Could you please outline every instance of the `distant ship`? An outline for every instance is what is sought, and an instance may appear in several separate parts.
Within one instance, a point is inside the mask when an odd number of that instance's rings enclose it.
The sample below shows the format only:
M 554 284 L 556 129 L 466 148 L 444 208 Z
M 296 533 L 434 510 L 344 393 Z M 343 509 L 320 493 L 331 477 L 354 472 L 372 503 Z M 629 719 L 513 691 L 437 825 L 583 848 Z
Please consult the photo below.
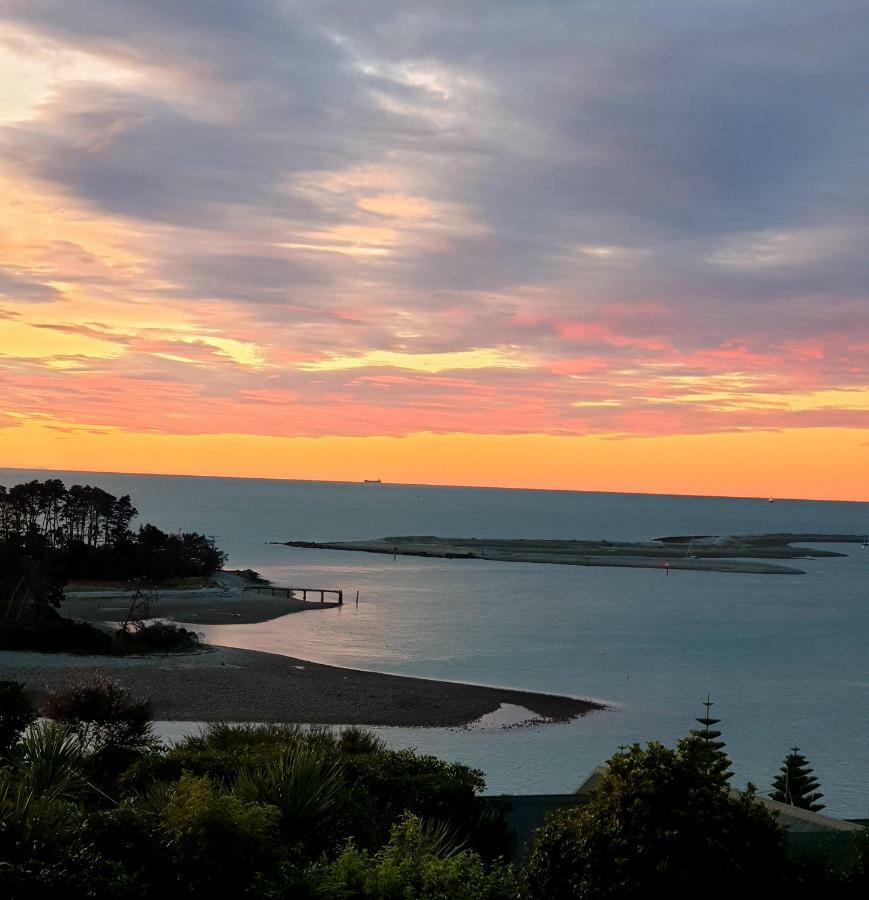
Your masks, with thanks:
M 365 479 L 362 483 L 369 484 L 382 484 L 382 479 L 377 478 L 379 479 Z

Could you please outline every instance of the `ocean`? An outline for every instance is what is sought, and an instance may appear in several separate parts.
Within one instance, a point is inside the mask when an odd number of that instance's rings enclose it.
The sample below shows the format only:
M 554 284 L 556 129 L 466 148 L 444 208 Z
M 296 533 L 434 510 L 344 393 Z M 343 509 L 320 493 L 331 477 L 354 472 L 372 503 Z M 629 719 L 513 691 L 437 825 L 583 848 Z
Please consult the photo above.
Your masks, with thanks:
M 269 541 L 362 539 L 390 535 L 640 540 L 664 535 L 782 532 L 867 532 L 869 504 L 789 500 L 745 499 L 30 471 L 0 469 L 0 485 L 46 476 L 99 485 L 116 494 L 130 493 L 143 521 L 168 529 L 196 530 L 213 535 L 234 568 L 253 568 L 282 585 L 342 588 L 351 598 L 360 591 L 360 605 L 293 615 L 259 625 L 198 627 L 211 642 L 290 655 L 348 667 L 601 699 L 611 707 L 568 724 L 502 729 L 378 729 L 393 746 L 410 746 L 483 769 L 490 792 L 569 792 L 622 744 L 657 739 L 671 744 L 687 732 L 709 693 L 733 762 L 737 787 L 751 781 L 765 792 L 794 743 L 812 762 L 831 815 L 869 817 L 869 740 L 869 552 L 858 545 L 841 546 L 845 558 L 796 561 L 807 575 L 783 576 L 563 566 L 411 558 L 286 548 Z

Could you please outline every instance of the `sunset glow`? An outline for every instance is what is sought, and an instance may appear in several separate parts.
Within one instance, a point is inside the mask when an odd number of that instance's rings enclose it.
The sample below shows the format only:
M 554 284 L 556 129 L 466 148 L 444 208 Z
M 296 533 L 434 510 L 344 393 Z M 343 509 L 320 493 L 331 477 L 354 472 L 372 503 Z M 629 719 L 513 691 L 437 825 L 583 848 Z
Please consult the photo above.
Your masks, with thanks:
M 453 484 L 869 500 L 869 176 L 865 167 L 867 58 L 855 36 L 867 30 L 866 12 L 835 16 L 823 3 L 795 2 L 784 30 L 772 5 L 692 4 L 483 4 L 438 11 L 438 4 L 309 4 L 263 0 L 242 4 L 0 0 L 0 466 Z

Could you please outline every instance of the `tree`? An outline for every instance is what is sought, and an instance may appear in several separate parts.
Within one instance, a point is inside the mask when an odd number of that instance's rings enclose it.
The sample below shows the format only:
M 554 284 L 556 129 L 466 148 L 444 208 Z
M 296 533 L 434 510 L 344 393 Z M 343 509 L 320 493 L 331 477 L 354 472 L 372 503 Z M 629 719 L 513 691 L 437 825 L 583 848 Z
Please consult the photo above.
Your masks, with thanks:
M 536 835 L 527 867 L 527 886 L 531 900 L 552 900 L 649 897 L 657 895 L 683 897 L 689 892 L 702 891 L 704 897 L 724 897 L 742 889 L 756 897 L 766 888 L 774 893 L 776 880 L 785 869 L 783 832 L 750 791 L 734 798 L 722 778 L 710 778 L 702 758 L 685 741 L 675 750 L 653 741 L 644 748 L 637 744 L 611 758 L 607 775 L 586 804 L 551 814 Z
M 799 747 L 794 746 L 786 757 L 778 775 L 774 778 L 772 799 L 787 804 L 812 811 L 818 811 L 824 808 L 824 804 L 817 803 L 824 795 L 818 790 L 819 784 L 805 757 L 799 753 Z
M 0 679 L 0 756 L 4 755 L 16 745 L 23 732 L 36 720 L 36 714 L 22 684 L 17 682 L 4 679 Z
M 719 740 L 721 732 L 714 727 L 722 720 L 713 718 L 710 714 L 713 704 L 708 695 L 704 705 L 706 709 L 705 715 L 695 720 L 704 727 L 700 729 L 692 729 L 687 737 L 680 741 L 679 747 L 682 752 L 693 757 L 702 772 L 724 785 L 730 780 L 733 774 L 730 768 L 732 764 L 724 749 L 726 742 Z

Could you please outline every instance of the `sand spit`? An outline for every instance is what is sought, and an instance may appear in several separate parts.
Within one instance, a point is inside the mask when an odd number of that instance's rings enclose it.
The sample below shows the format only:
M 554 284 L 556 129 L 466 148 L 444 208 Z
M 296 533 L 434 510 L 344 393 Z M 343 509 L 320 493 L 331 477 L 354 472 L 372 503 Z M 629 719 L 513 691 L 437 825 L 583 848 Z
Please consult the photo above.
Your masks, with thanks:
M 801 535 L 712 536 L 708 535 L 667 537 L 645 542 L 453 538 L 430 536 L 399 536 L 359 541 L 322 542 L 296 541 L 283 542 L 287 546 L 297 548 L 339 550 L 422 557 L 590 566 L 659 568 L 753 574 L 805 574 L 804 569 L 765 561 L 772 560 L 843 556 L 835 551 L 792 546 L 795 542 L 858 542 L 864 539 L 855 535 Z

